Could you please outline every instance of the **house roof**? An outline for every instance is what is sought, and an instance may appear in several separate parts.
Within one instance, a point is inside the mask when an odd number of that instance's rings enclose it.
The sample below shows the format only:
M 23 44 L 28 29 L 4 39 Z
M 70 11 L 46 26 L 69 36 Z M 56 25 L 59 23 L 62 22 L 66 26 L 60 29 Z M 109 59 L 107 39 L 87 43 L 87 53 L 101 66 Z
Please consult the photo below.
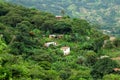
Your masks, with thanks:
M 57 15 L 55 16 L 57 17 L 61 17 L 63 16 Z
M 62 50 L 65 50 L 71 48 L 69 47 L 61 47 Z

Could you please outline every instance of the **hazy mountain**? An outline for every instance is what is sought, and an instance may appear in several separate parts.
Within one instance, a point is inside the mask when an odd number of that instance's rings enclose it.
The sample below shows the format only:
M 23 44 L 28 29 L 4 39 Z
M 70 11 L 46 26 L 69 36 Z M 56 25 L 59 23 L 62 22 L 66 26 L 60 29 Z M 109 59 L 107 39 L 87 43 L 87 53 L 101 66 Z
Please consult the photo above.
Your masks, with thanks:
M 5 0 L 7 1 L 23 5 L 31 8 L 35 8 L 45 11 L 53 13 L 56 15 L 60 15 L 65 14 L 70 16 L 73 17 L 81 18 L 86 19 L 88 20 L 96 23 L 96 22 L 102 25 L 102 29 L 106 29 L 111 31 L 106 31 L 106 32 L 118 35 L 120 32 L 120 27 L 119 29 L 120 21 L 120 0 Z

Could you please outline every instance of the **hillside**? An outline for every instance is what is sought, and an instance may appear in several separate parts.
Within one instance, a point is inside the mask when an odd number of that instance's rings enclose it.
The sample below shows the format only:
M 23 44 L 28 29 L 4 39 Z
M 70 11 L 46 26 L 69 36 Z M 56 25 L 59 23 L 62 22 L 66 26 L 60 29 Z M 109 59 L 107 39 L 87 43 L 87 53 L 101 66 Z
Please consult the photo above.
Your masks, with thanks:
M 22 6 L 19 6 L 8 3 L 0 2 L 0 80 L 94 80 L 101 79 L 105 80 L 110 79 L 108 80 L 116 79 L 114 78 L 120 79 L 119 74 L 120 63 L 118 59 L 120 54 L 120 39 L 115 38 L 104 34 L 96 29 L 95 25 L 94 25 L 90 23 L 85 20 L 81 19 L 66 17 L 56 18 L 56 16 L 50 13 L 48 13 L 34 9 L 29 9 Z
M 119 37 L 120 37 L 120 25 L 119 27 L 120 23 L 120 0 L 53 0 L 55 1 L 49 0 L 5 0 L 13 3 L 15 3 L 19 4 L 32 8 L 34 8 L 49 12 L 54 13 L 56 15 L 64 15 L 64 14 L 68 15 L 72 17 L 82 18 L 94 23 L 97 24 L 99 23 L 101 26 L 100 28 L 106 32 L 107 34 L 111 34 L 116 36 Z

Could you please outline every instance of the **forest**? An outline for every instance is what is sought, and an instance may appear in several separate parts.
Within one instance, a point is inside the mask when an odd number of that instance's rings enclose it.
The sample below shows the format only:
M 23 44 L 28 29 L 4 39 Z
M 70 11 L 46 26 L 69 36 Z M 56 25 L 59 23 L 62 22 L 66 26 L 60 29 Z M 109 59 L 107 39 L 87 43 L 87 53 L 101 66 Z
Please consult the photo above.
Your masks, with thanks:
M 0 80 L 120 80 L 120 61 L 119 63 L 120 57 L 120 38 L 115 38 L 115 37 L 104 34 L 99 30 L 97 26 L 83 19 L 76 18 L 72 18 L 68 16 L 65 15 L 59 18 L 51 13 L 43 12 L 43 11 L 32 8 L 28 8 L 9 3 L 4 2 L 0 0 Z M 70 53 L 65 53 L 67 52 L 62 48 L 70 48 L 66 50 Z
M 43 11 L 50 12 L 56 15 L 67 15 L 71 17 L 83 19 L 87 19 L 86 20 L 95 24 L 100 24 L 100 29 L 107 33 L 108 34 L 113 35 L 117 37 L 120 37 L 120 17 L 119 19 L 120 15 L 120 0 L 53 0 L 55 1 L 51 0 L 4 0 L 6 1 L 17 4 L 25 6 L 31 8 L 35 8 Z

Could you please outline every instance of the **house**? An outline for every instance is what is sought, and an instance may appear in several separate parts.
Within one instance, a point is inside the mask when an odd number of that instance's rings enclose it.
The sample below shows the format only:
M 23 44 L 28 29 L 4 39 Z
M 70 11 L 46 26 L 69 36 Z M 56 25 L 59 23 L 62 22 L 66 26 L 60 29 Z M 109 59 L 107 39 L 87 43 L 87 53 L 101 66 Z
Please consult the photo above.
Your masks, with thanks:
M 110 58 L 113 60 L 120 60 L 120 57 L 115 57 L 117 58 Z
M 55 42 L 48 42 L 44 44 L 45 47 L 49 47 L 50 45 L 57 46 L 57 43 Z
M 42 35 L 42 37 L 45 37 L 45 35 Z
M 103 34 L 110 34 L 112 32 L 109 30 L 102 30 Z
M 66 55 L 70 54 L 70 47 L 61 47 L 62 52 L 63 50 L 64 55 Z
M 113 69 L 115 72 L 120 71 L 120 68 L 115 68 Z
M 58 37 L 59 39 L 63 37 L 62 33 L 61 35 L 57 35 L 57 39 Z
M 60 20 L 61 18 L 62 20 L 62 16 L 56 16 L 56 19 Z
M 109 40 L 104 40 L 103 47 L 103 49 L 106 45 L 108 41 Z
M 57 36 L 53 34 L 49 35 L 49 38 L 56 38 Z
M 58 38 L 59 39 L 63 37 L 63 35 L 61 34 L 58 35 L 52 34 L 48 36 L 50 37 L 48 38 L 52 38 L 50 39 L 54 38 Z
M 104 56 L 100 56 L 100 59 L 109 58 L 109 56 L 105 55 Z
M 111 36 L 110 35 L 109 40 L 104 40 L 103 47 L 103 49 L 106 45 L 108 41 L 109 42 L 110 40 L 111 43 L 115 41 L 116 39 L 116 37 Z
M 88 36 L 85 37 L 87 38 L 85 39 L 90 40 L 90 37 Z
M 114 41 L 116 38 L 112 36 L 109 38 L 110 41 Z

